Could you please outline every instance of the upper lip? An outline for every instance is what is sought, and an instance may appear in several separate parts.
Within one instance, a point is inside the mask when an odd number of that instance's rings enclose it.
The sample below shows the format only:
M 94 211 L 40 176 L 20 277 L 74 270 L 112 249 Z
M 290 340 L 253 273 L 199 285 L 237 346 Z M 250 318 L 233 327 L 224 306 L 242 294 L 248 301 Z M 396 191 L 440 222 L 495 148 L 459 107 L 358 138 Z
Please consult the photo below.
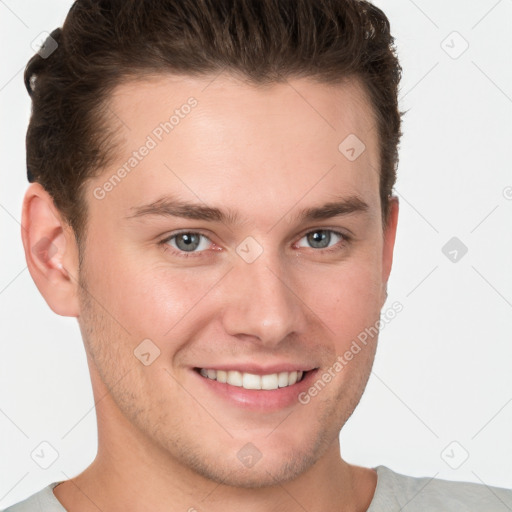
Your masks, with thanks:
M 207 364 L 203 366 L 198 366 L 195 368 L 200 368 L 216 370 L 235 371 L 239 371 L 243 373 L 249 373 L 257 375 L 265 375 L 284 372 L 302 371 L 306 372 L 317 368 L 309 363 L 275 363 L 271 365 L 260 365 L 253 363 L 235 363 Z

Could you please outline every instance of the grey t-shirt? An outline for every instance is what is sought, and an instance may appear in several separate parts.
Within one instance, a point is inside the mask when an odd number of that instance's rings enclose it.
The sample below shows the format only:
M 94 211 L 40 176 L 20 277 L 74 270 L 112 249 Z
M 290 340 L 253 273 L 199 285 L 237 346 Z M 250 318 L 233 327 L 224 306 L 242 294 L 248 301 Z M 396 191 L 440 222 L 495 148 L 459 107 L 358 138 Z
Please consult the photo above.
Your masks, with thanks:
M 378 476 L 376 489 L 372 500 L 367 512 L 512 512 L 512 489 L 507 489 L 487 486 L 482 484 L 449 481 L 424 477 L 420 478 L 407 476 L 397 473 L 382 465 L 375 468 Z M 53 494 L 53 488 L 62 482 L 54 482 L 23 501 L 4 510 L 3 512 L 67 512 Z

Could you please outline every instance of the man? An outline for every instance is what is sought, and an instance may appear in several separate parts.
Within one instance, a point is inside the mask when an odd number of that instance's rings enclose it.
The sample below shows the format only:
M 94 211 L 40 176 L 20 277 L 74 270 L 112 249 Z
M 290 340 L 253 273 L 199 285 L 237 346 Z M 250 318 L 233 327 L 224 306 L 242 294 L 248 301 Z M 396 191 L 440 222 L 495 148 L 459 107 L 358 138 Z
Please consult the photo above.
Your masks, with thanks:
M 241 0 L 81 1 L 74 3 L 62 28 L 53 32 L 45 48 L 29 62 L 24 77 L 34 105 L 27 136 L 28 189 L 23 202 L 23 241 L 30 274 L 53 312 L 78 319 L 87 354 L 98 419 L 98 455 L 92 464 L 73 480 L 55 482 L 8 511 L 201 511 L 286 511 L 511 510 L 511 490 L 400 475 L 383 466 L 366 468 L 349 464 L 341 458 L 338 435 L 362 396 L 374 359 L 377 335 L 353 345 L 363 331 L 378 325 L 391 269 L 398 214 L 398 200 L 392 195 L 400 134 L 397 94 L 400 72 L 386 16 L 371 4 L 355 0 L 245 1 Z

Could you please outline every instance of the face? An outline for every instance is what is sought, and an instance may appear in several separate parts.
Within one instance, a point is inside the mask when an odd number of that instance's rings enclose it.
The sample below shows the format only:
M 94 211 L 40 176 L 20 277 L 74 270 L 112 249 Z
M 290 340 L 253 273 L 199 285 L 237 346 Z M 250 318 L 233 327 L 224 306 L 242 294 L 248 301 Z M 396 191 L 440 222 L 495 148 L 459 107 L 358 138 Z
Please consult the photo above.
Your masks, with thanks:
M 383 230 L 379 192 L 377 131 L 370 106 L 357 81 L 331 87 L 303 79 L 257 88 L 223 75 L 213 80 L 162 76 L 121 85 L 111 97 L 112 125 L 120 142 L 115 164 L 87 184 L 88 230 L 80 275 L 80 322 L 97 397 L 109 391 L 112 401 L 104 401 L 98 416 L 100 442 L 108 429 L 124 442 L 141 447 L 164 467 L 174 464 L 218 482 L 244 487 L 259 487 L 295 477 L 336 452 L 339 431 L 357 405 L 366 384 L 374 357 L 376 338 L 370 340 L 349 360 L 345 355 L 361 332 L 378 321 L 390 265 L 391 235 Z

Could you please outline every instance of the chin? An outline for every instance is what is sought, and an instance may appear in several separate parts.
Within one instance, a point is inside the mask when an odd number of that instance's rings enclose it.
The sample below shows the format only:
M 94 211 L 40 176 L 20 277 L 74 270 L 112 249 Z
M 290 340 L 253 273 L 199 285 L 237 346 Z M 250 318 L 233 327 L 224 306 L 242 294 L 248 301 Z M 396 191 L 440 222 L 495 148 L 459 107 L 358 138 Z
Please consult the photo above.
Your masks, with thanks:
M 176 454 L 182 464 L 197 474 L 211 481 L 224 485 L 237 488 L 254 489 L 271 487 L 291 481 L 311 469 L 327 450 L 329 446 L 324 436 L 319 434 L 314 442 L 306 443 L 292 443 L 285 446 L 281 442 L 274 443 L 264 439 L 256 440 L 252 443 L 236 441 L 232 443 L 222 444 L 221 450 L 207 450 L 199 446 L 185 448 L 184 444 L 180 445 L 180 453 Z
M 305 455 L 295 452 L 293 459 L 284 460 L 283 458 L 273 457 L 273 460 L 263 460 L 263 456 L 253 467 L 246 467 L 236 459 L 231 464 L 227 464 L 223 467 L 215 466 L 205 466 L 194 468 L 199 474 L 208 479 L 227 486 L 239 488 L 252 489 L 267 488 L 282 484 L 294 480 L 312 466 L 317 461 Z

